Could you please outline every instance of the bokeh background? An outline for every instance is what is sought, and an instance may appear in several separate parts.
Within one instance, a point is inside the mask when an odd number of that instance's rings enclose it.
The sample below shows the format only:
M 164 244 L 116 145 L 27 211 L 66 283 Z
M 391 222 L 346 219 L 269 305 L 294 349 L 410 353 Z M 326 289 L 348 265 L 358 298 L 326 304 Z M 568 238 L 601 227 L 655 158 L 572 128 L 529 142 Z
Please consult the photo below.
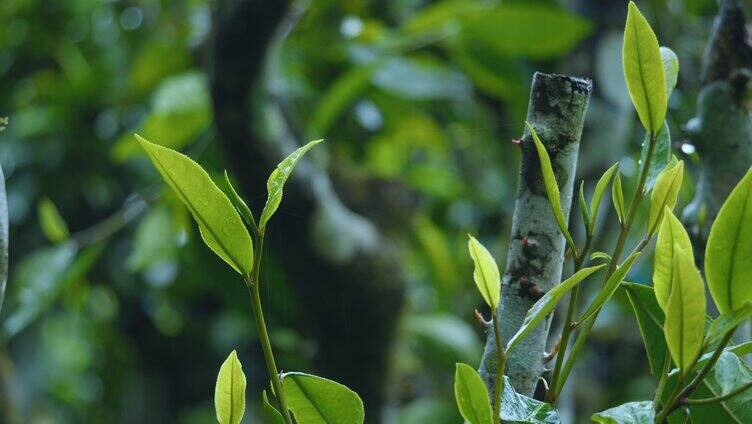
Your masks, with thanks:
M 371 423 L 458 423 L 452 388 L 454 362 L 479 363 L 484 336 L 472 317 L 476 308 L 488 314 L 474 288 L 466 247 L 467 233 L 478 234 L 503 266 L 515 194 L 519 153 L 510 140 L 521 135 L 533 71 L 565 73 L 593 79 L 595 89 L 584 130 L 578 173 L 588 188 L 609 165 L 620 160 L 627 192 L 633 187 L 642 132 L 627 95 L 621 69 L 621 36 L 627 8 L 624 0 L 325 0 L 288 2 L 280 0 L 7 0 L 0 2 L 0 115 L 10 119 L 0 138 L 0 163 L 5 173 L 11 224 L 11 276 L 0 319 L 0 423 L 214 423 L 213 390 L 218 366 L 232 349 L 237 349 L 249 381 L 247 423 L 261 422 L 257 401 L 267 379 L 243 282 L 204 246 L 186 210 L 166 189 L 132 137 L 136 131 L 150 140 L 188 153 L 220 181 L 226 168 L 257 214 L 265 200 L 265 177 L 290 148 L 315 137 L 327 139 L 298 170 L 270 227 L 271 237 L 262 274 L 264 300 L 273 343 L 282 369 L 316 372 L 350 385 L 364 397 Z M 587 422 L 590 413 L 621 402 L 652 397 L 653 386 L 636 324 L 627 304 L 618 298 L 606 308 L 561 402 L 565 422 Z M 676 154 L 692 163 L 693 147 L 685 142 L 682 126 L 694 115 L 701 58 L 717 7 L 716 0 L 643 0 L 639 2 L 663 44 L 675 50 L 682 66 L 668 116 Z M 617 225 L 610 207 L 605 207 L 596 250 L 610 250 Z M 649 281 L 650 259 L 633 269 L 630 280 Z M 692 170 L 679 202 L 679 210 L 692 198 Z

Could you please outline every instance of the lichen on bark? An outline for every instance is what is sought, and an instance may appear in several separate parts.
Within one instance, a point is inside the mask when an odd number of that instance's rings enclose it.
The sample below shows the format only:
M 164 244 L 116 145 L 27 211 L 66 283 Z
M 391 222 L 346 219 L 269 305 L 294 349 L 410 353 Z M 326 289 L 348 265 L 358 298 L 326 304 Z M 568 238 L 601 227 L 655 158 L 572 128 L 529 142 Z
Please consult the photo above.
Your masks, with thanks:
M 548 202 L 541 174 L 539 161 L 530 133 L 526 130 L 521 143 L 522 154 L 519 179 L 510 240 L 507 255 L 507 267 L 502 278 L 502 302 L 498 312 L 502 338 L 505 343 L 517 332 L 531 306 L 546 292 L 560 282 L 565 251 L 565 239 L 558 227 Z M 586 111 L 593 86 L 589 80 L 560 75 L 536 73 L 533 80 L 527 115 L 527 120 L 535 129 L 547 149 L 560 189 L 561 203 L 565 216 L 569 216 L 580 140 Z M 531 396 L 544 369 L 544 357 L 550 324 L 550 317 L 511 352 L 506 365 L 506 373 L 515 389 L 522 394 Z M 492 397 L 496 373 L 497 357 L 493 332 L 489 331 L 479 371 L 487 385 Z

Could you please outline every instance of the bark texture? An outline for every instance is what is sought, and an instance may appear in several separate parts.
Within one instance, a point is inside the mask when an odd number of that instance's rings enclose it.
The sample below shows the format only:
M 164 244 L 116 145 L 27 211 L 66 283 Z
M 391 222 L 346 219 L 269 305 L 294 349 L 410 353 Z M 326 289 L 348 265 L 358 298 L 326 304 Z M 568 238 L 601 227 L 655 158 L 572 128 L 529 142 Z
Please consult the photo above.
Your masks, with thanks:
M 530 133 L 526 130 L 521 144 L 522 152 L 520 174 L 507 259 L 507 267 L 502 278 L 502 302 L 498 312 L 504 344 L 517 332 L 531 306 L 556 284 L 560 283 L 565 249 L 565 239 L 557 225 L 546 195 L 537 154 Z M 527 116 L 527 120 L 536 130 L 547 150 L 560 188 L 561 202 L 565 217 L 569 215 L 581 134 L 592 87 L 590 80 L 558 75 L 536 73 L 533 81 Z M 531 396 L 544 369 L 544 358 L 550 323 L 550 317 L 516 347 L 509 357 L 506 366 L 506 373 L 515 389 L 520 393 Z M 497 357 L 493 332 L 489 330 L 480 372 L 492 394 L 496 377 Z
M 692 236 L 698 263 L 702 263 L 702 257 L 710 227 L 721 205 L 752 164 L 752 124 L 747 96 L 748 84 L 752 75 L 752 48 L 748 41 L 744 12 L 736 0 L 726 0 L 721 4 L 704 57 L 701 81 L 703 85 L 697 100 L 697 115 L 687 123 L 685 129 L 690 140 L 696 148 L 699 155 L 699 173 L 695 198 L 683 211 L 683 219 Z

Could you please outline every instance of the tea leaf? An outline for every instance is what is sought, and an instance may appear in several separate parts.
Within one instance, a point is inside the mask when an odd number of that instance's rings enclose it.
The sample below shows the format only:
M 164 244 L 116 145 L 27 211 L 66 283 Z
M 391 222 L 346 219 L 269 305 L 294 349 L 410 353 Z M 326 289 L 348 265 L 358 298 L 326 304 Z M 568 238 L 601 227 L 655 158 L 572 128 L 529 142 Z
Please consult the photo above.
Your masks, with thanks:
M 653 235 L 659 228 L 659 223 L 661 222 L 666 207 L 672 210 L 676 204 L 683 177 L 683 161 L 680 161 L 669 168 L 664 169 L 657 178 L 655 185 L 651 194 L 651 203 L 648 224 L 648 235 Z
M 705 259 L 705 271 L 711 295 L 720 312 L 727 313 L 740 307 L 752 299 L 752 232 L 752 170 L 750 170 L 737 185 L 723 204 L 711 228 L 706 248 Z
M 220 424 L 239 424 L 243 417 L 245 410 L 245 401 L 246 379 L 242 369 L 242 365 L 238 359 L 236 351 L 234 349 L 221 366 L 216 382 L 214 403 L 215 401 L 216 418 Z
M 267 182 L 268 197 L 259 221 L 259 230 L 263 233 L 268 222 L 271 217 L 277 210 L 281 202 L 284 186 L 297 163 L 304 154 L 313 147 L 324 140 L 316 140 L 310 142 L 294 151 L 281 162 L 277 166 L 275 170 L 270 175 Z
M 477 287 L 487 304 L 494 310 L 498 307 L 500 300 L 501 283 L 499 270 L 493 257 L 483 245 L 479 242 L 473 236 L 469 236 L 468 245 L 469 252 L 474 264 L 473 278 Z
M 284 418 L 281 414 L 275 407 L 271 405 L 269 401 L 265 389 L 262 392 L 262 406 L 264 413 L 269 421 L 273 424 L 285 424 Z
M 688 234 L 679 220 L 666 205 L 663 221 L 658 234 L 655 250 L 654 261 L 653 284 L 657 301 L 663 311 L 665 311 L 668 302 L 673 280 L 674 264 L 674 258 L 676 249 L 682 249 L 692 254 L 692 246 Z
M 614 180 L 612 187 L 612 200 L 619 222 L 624 222 L 626 218 L 626 211 L 620 173 L 617 173 Z
M 634 3 L 630 1 L 625 28 L 622 53 L 625 79 L 630 96 L 643 126 L 652 134 L 656 134 L 663 123 L 668 103 L 666 78 L 658 41 L 651 27 Z
M 198 223 L 201 235 L 207 246 L 238 272 L 244 275 L 250 274 L 252 269 L 253 247 L 250 236 L 235 208 L 225 194 L 220 190 L 201 166 L 186 156 L 178 152 L 152 143 L 137 135 L 137 139 L 150 158 L 154 165 L 167 183 L 186 206 Z
M 340 383 L 313 375 L 301 373 L 287 373 L 282 375 L 283 389 L 287 398 L 288 407 L 293 413 L 297 422 L 303 424 L 362 424 L 364 420 L 364 409 L 362 401 L 356 393 Z
M 530 308 L 520 328 L 517 332 L 509 341 L 507 345 L 507 350 L 511 351 L 514 346 L 536 328 L 555 308 L 562 297 L 579 283 L 592 274 L 605 266 L 605 264 L 582 269 L 550 290 Z
M 489 394 L 485 384 L 476 370 L 467 364 L 461 363 L 456 364 L 454 392 L 455 390 L 455 398 L 461 415 L 471 424 L 489 424 L 493 423 L 493 414 L 489 399 Z
M 567 223 L 561 206 L 560 193 L 548 153 L 535 130 L 529 122 L 525 122 L 532 136 L 538 155 L 541 167 L 541 172 L 549 202 L 556 221 L 559 227 L 566 239 L 569 246 L 574 250 L 575 245 L 567 228 Z
M 672 358 L 684 375 L 691 371 L 691 366 L 701 352 L 705 331 L 705 320 L 706 306 L 704 286 L 700 275 L 689 252 L 675 246 L 673 278 L 670 294 L 666 310 L 666 316 L 664 330 L 667 344 Z

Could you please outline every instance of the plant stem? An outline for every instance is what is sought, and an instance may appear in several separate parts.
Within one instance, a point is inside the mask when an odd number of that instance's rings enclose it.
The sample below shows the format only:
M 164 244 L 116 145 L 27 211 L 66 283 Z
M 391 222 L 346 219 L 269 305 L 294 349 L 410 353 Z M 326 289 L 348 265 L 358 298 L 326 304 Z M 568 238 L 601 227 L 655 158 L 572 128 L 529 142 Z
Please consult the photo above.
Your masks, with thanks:
M 711 403 L 720 402 L 727 400 L 751 388 L 752 388 L 752 382 L 749 382 L 723 395 L 715 397 L 710 398 L 698 399 L 686 399 L 681 402 L 682 404 L 693 405 L 698 405 Z
M 254 255 L 253 276 L 246 276 L 245 281 L 249 291 L 251 299 L 253 312 L 265 359 L 266 365 L 278 403 L 279 409 L 282 414 L 286 424 L 293 424 L 289 411 L 286 405 L 284 392 L 274 357 L 264 317 L 259 291 L 259 278 L 261 259 L 263 253 L 264 235 L 260 233 L 258 247 Z
M 644 190 L 648 175 L 650 166 L 656 143 L 656 135 L 651 133 L 651 139 L 643 168 L 639 178 L 637 186 L 630 202 L 630 206 L 626 217 L 621 226 L 621 229 L 605 276 L 602 285 L 606 283 L 616 269 L 623 250 L 640 204 L 645 194 Z M 582 349 L 586 340 L 594 325 L 600 312 L 600 308 L 592 317 L 583 322 L 577 324 L 582 327 L 579 331 L 571 352 L 565 363 L 561 372 L 557 379 L 552 381 L 552 393 L 551 398 L 555 401 L 560 393 L 574 365 L 574 363 Z M 651 236 L 649 235 L 639 244 L 642 246 L 646 245 Z
M 735 328 L 727 332 L 712 356 L 693 380 L 685 387 L 680 392 L 678 389 L 681 385 L 682 381 L 677 385 L 677 389 L 667 402 L 656 420 L 656 423 L 662 423 L 670 413 L 683 404 L 703 380 L 716 363 L 723 352 L 726 346 L 729 342 L 735 330 Z
M 555 387 L 555 383 L 558 379 L 563 365 L 570 337 L 574 329 L 573 321 L 577 306 L 577 302 L 579 289 L 579 285 L 575 285 L 572 289 L 570 295 L 569 303 L 559 345 L 559 350 L 557 354 L 556 361 L 551 380 L 552 382 L 552 387 Z M 586 237 L 586 241 L 584 247 L 575 260 L 573 273 L 578 272 L 581 268 L 590 246 L 592 239 L 592 234 L 588 233 Z M 546 402 L 553 404 L 556 400 L 557 394 L 555 390 L 549 390 L 546 395 Z
M 504 378 L 506 359 L 506 353 L 504 348 L 501 343 L 501 336 L 496 309 L 493 312 L 492 324 L 494 332 L 497 355 L 497 371 L 495 383 L 495 391 L 493 408 L 494 420 L 494 424 L 501 424 L 501 402 L 504 386 Z

